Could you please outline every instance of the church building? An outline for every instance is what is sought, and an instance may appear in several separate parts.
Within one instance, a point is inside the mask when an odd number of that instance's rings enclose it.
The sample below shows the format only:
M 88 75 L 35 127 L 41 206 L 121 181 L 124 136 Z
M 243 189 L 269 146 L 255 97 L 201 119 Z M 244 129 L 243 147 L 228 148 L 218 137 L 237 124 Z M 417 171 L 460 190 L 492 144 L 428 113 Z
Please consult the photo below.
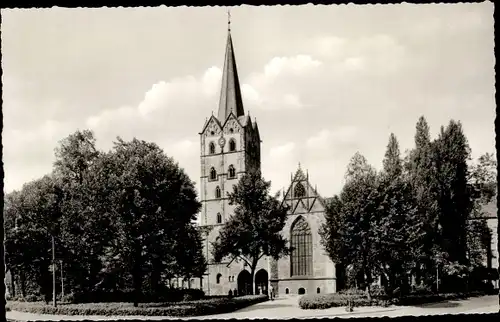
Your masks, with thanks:
M 204 252 L 209 266 L 200 286 L 207 295 L 242 295 L 250 293 L 252 283 L 249 269 L 244 262 L 229 259 L 214 263 L 211 252 L 211 244 L 218 236 L 221 228 L 234 212 L 235 205 L 229 205 L 227 194 L 244 174 L 251 169 L 260 169 L 261 165 L 260 135 L 256 120 L 252 121 L 249 115 L 245 114 L 238 75 L 230 27 L 228 32 L 218 113 L 207 119 L 200 133 L 201 170 L 200 187 L 200 197 L 202 205 L 200 223 L 204 236 Z M 276 261 L 265 257 L 261 259 L 255 272 L 255 281 L 259 293 L 267 293 L 271 284 L 277 295 L 312 293 L 329 293 L 337 291 L 335 266 L 326 254 L 320 243 L 319 228 L 324 219 L 325 202 L 309 182 L 308 176 L 299 166 L 282 201 L 290 207 L 289 214 L 283 233 L 293 249 L 291 255 Z

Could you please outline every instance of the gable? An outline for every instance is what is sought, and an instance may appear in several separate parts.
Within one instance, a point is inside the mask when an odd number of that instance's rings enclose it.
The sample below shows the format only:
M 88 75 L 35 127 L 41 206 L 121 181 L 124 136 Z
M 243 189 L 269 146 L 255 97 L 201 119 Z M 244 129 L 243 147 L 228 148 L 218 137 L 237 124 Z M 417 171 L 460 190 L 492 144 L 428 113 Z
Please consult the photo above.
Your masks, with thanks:
M 223 126 L 224 135 L 225 134 L 241 133 L 242 126 L 238 120 L 232 112 L 231 112 L 229 116 L 225 122 Z M 231 130 L 233 130 L 233 133 L 231 133 Z
M 199 134 L 203 134 L 206 136 L 218 136 L 222 133 L 222 129 L 220 123 L 215 116 L 212 115 L 208 121 L 205 125 L 201 133 Z
M 317 189 L 310 184 L 309 180 L 309 176 L 302 171 L 299 165 L 299 168 L 295 174 L 291 179 L 291 183 L 285 193 L 282 202 L 290 206 L 290 213 L 292 214 L 318 212 L 324 212 L 326 207 L 325 202 L 317 192 Z

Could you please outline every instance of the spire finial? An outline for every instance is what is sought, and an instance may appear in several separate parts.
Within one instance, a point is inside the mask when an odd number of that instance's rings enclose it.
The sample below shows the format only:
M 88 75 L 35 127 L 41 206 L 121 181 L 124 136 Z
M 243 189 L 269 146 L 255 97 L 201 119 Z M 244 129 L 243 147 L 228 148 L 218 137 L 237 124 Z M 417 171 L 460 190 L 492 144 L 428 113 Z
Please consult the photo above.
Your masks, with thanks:
M 301 169 L 301 165 L 299 161 L 298 164 L 298 168 Z
M 231 18 L 230 9 L 227 10 L 228 20 L 228 31 L 231 31 L 231 25 L 230 27 L 231 22 Z

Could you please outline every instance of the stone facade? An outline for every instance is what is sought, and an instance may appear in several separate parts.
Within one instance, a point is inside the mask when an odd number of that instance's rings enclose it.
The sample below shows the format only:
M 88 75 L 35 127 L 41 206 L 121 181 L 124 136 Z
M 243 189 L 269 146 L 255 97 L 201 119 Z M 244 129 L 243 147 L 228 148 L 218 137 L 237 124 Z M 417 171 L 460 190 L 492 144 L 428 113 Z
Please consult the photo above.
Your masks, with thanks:
M 291 256 L 287 256 L 282 258 L 277 261 L 272 261 L 271 267 L 271 283 L 277 295 L 297 294 L 306 293 L 332 293 L 337 291 L 336 275 L 335 266 L 326 253 L 320 242 L 319 229 L 324 222 L 325 202 L 318 194 L 316 190 L 309 182 L 308 175 L 305 175 L 299 165 L 299 168 L 294 176 L 290 185 L 283 197 L 283 203 L 289 206 L 289 214 L 284 228 L 282 233 L 293 247 L 293 241 L 292 232 L 295 224 L 299 221 L 305 221 L 310 229 L 311 237 L 311 257 L 306 265 L 311 265 L 310 271 L 297 274 L 293 272 L 292 263 L 293 249 Z
M 213 115 L 208 121 L 200 134 L 201 140 L 201 167 L 200 196 L 202 204 L 201 217 L 201 225 L 205 235 L 205 255 L 209 264 L 206 281 L 202 281 L 202 286 L 206 293 L 212 295 L 221 295 L 226 294 L 237 289 L 237 279 L 240 272 L 246 268 L 242 264 L 228 258 L 219 263 L 214 262 L 212 256 L 212 243 L 218 237 L 220 229 L 232 214 L 235 206 L 229 204 L 227 193 L 232 191 L 233 187 L 244 174 L 251 168 L 260 168 L 260 141 L 256 123 L 252 123 L 247 115 L 237 118 L 234 114 L 230 113 L 227 119 L 221 122 Z

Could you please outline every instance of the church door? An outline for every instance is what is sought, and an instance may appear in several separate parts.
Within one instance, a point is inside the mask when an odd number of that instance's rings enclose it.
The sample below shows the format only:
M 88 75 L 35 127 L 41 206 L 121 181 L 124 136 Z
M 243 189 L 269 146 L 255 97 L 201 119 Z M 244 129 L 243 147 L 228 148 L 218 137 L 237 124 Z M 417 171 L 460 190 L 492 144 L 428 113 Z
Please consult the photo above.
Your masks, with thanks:
M 252 294 L 252 285 L 251 274 L 246 270 L 242 270 L 239 274 L 237 279 L 238 291 L 238 296 L 241 296 L 248 295 Z
M 268 294 L 268 272 L 264 269 L 262 269 L 257 272 L 255 276 L 255 280 L 257 291 L 256 295 L 263 294 Z

